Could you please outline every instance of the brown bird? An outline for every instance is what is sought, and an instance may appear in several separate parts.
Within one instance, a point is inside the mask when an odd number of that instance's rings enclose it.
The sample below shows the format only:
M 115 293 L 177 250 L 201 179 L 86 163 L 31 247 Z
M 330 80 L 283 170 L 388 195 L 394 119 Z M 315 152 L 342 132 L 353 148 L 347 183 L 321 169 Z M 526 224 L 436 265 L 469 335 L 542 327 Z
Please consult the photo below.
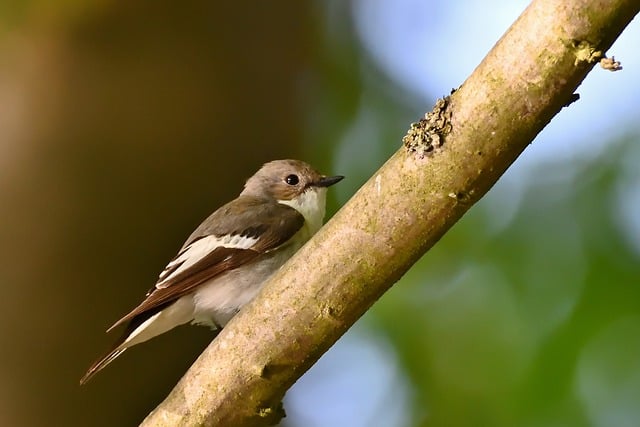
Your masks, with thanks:
M 326 188 L 342 180 L 344 176 L 327 176 L 319 174 L 309 165 L 299 160 L 277 160 L 264 164 L 259 171 L 248 179 L 239 197 L 221 207 L 208 217 L 188 238 L 178 253 L 160 274 L 157 282 L 139 305 L 109 328 L 108 332 L 122 324 L 127 324 L 125 332 L 108 353 L 94 363 L 80 381 L 83 385 L 95 374 L 132 346 L 148 340 L 177 326 L 189 322 L 221 329 L 242 307 L 256 296 L 265 281 L 309 239 L 321 226 L 325 214 Z

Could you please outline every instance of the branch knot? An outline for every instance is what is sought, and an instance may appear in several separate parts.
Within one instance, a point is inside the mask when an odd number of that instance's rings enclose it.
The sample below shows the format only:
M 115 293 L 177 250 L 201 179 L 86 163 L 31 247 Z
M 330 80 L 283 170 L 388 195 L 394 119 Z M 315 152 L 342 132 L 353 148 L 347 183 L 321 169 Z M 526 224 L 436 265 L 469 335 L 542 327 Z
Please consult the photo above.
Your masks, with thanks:
M 430 154 L 437 148 L 443 146 L 445 136 L 452 130 L 451 119 L 451 112 L 447 109 L 450 98 L 448 97 L 438 99 L 434 107 L 430 112 L 426 113 L 424 118 L 415 123 L 412 123 L 407 133 L 402 139 L 403 144 L 406 148 L 408 152 L 413 153 L 421 159 Z

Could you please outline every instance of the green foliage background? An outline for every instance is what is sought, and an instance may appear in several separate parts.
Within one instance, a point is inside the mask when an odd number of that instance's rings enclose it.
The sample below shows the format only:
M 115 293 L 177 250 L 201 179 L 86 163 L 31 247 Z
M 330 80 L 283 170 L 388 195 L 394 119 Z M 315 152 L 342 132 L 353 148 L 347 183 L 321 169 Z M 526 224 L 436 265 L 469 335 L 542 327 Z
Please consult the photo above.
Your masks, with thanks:
M 101 332 L 139 300 L 191 229 L 212 210 L 238 192 L 244 179 L 266 160 L 285 157 L 305 158 L 322 170 L 348 175 L 331 199 L 331 213 L 398 147 L 405 129 L 433 103 L 403 91 L 384 75 L 363 49 L 354 33 L 349 2 L 276 2 L 237 2 L 232 5 L 148 1 L 132 3 L 60 1 L 55 7 L 37 0 L 0 5 L 0 130 L 0 255 L 4 261 L 0 274 L 0 332 L 4 343 L 0 358 L 0 426 L 95 426 L 134 425 L 160 401 L 211 337 L 203 328 L 183 328 L 132 350 L 82 390 L 76 384 L 84 369 L 111 340 Z M 557 161 L 519 172 L 519 164 L 375 306 L 360 325 L 377 339 L 390 343 L 410 396 L 408 426 L 631 426 L 640 424 L 640 239 L 621 220 L 639 182 L 637 130 L 631 129 L 621 140 L 602 140 L 609 147 L 601 157 L 578 156 L 569 164 Z M 295 413 L 286 423 L 306 425 Z

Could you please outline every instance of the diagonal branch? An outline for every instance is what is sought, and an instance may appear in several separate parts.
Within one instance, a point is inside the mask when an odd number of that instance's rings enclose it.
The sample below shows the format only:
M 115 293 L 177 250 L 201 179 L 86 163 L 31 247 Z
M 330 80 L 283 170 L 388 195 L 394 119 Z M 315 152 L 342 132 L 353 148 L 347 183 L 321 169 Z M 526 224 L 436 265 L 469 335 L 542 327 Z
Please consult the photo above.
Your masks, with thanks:
M 412 128 L 403 140 L 405 144 L 298 254 L 275 275 L 258 298 L 235 317 L 198 359 L 167 398 L 143 421 L 142 426 L 243 426 L 266 425 L 277 422 L 283 414 L 280 403 L 287 389 L 492 186 L 507 168 L 561 108 L 574 100 L 575 89 L 640 9 L 638 0 L 535 0 L 512 26 L 463 85 Z

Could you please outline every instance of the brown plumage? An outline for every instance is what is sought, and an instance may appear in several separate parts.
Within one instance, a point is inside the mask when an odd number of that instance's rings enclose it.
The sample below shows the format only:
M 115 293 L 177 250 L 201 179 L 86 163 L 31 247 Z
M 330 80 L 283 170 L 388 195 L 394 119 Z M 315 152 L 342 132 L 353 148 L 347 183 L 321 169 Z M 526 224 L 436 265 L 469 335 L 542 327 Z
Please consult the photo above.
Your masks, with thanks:
M 319 174 L 304 162 L 293 160 L 281 160 L 268 163 L 249 179 L 239 197 L 216 210 L 194 231 L 160 275 L 159 279 L 140 304 L 110 327 L 108 332 L 123 324 L 127 324 L 124 332 L 108 352 L 94 363 L 79 382 L 83 384 L 132 345 L 138 344 L 178 325 L 191 321 L 220 328 L 247 302 L 254 297 L 263 282 L 293 254 L 320 227 L 324 211 L 325 188 L 339 181 L 342 177 L 326 177 Z

